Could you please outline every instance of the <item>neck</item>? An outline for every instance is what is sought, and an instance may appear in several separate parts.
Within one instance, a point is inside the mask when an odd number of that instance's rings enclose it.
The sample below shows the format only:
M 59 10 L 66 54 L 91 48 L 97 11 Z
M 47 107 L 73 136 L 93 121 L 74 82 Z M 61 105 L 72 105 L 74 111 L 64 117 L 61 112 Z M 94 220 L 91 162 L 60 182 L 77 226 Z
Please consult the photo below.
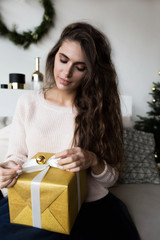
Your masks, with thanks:
M 46 91 L 45 95 L 45 99 L 51 103 L 52 103 L 58 106 L 71 107 L 73 106 L 73 103 L 75 95 L 76 94 L 72 94 L 64 91 L 60 91 L 60 90 L 56 88 L 53 88 Z

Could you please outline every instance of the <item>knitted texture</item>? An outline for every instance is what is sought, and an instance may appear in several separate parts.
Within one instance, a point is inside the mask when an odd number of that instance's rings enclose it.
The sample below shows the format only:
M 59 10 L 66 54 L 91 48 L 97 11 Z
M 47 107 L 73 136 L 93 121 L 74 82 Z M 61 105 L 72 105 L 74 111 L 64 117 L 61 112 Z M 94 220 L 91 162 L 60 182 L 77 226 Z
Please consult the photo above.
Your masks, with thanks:
M 76 112 L 76 110 L 71 108 L 66 107 L 56 106 L 46 101 L 42 92 L 36 92 L 34 93 L 28 93 L 21 96 L 18 101 L 15 114 L 12 123 L 8 149 L 7 160 L 13 160 L 21 164 L 29 159 L 31 159 L 36 153 L 41 152 L 56 153 L 62 151 L 66 149 L 71 148 L 74 131 L 74 123 Z M 108 192 L 108 188 L 114 184 L 118 177 L 114 170 L 110 167 L 106 166 L 103 174 L 97 175 L 96 178 L 90 174 L 88 170 L 87 185 L 87 191 L 88 193 L 86 201 L 93 201 L 101 198 L 105 196 Z

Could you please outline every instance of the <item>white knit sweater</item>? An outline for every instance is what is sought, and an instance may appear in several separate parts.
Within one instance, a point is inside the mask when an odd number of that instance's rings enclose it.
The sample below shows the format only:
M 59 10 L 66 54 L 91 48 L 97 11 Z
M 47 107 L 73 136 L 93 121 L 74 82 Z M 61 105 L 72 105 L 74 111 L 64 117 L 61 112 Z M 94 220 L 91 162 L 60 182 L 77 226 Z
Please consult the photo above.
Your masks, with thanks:
M 21 96 L 17 104 L 16 111 L 13 120 L 11 133 L 9 141 L 9 146 L 7 156 L 7 160 L 13 160 L 21 164 L 30 159 L 38 152 L 43 152 L 56 153 L 62 151 L 71 147 L 72 140 L 74 132 L 74 120 L 76 112 L 72 108 L 56 106 L 46 101 L 42 92 L 27 93 Z M 100 175 L 96 175 L 88 171 L 87 180 L 87 194 L 86 201 L 94 201 L 99 199 L 105 196 L 108 192 L 108 188 L 112 186 L 116 181 L 118 177 L 113 168 L 112 168 L 106 164 L 105 169 Z

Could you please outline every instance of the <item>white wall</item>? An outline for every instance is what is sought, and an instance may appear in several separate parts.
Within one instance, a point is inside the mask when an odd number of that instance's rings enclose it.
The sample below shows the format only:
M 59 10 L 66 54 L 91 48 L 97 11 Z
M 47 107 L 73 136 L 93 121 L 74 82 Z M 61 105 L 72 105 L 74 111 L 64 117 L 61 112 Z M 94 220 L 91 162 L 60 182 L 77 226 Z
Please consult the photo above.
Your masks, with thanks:
M 49 34 L 42 39 L 37 45 L 32 44 L 26 51 L 22 47 L 16 46 L 6 38 L 0 37 L 0 83 L 8 83 L 8 79 L 9 73 L 14 72 L 25 73 L 28 86 L 31 80 L 31 75 L 34 70 L 34 59 L 37 55 L 41 57 L 41 71 L 44 72 L 45 66 L 45 62 L 47 54 L 58 38 L 63 28 L 68 24 L 74 21 L 87 21 L 102 30 L 110 39 L 112 47 L 112 57 L 116 67 L 119 79 L 119 85 L 120 93 L 124 95 L 131 95 L 133 99 L 133 119 L 135 120 L 137 114 L 144 116 L 149 109 L 146 101 L 151 101 L 151 97 L 148 93 L 151 91 L 152 81 L 160 81 L 158 74 L 160 70 L 160 32 L 159 28 L 160 18 L 160 0 L 98 0 L 51 0 L 54 4 L 56 13 L 55 26 L 50 30 Z M 0 12 L 6 24 L 11 28 L 16 23 L 18 32 L 30 29 L 39 24 L 43 13 L 43 9 L 38 1 L 28 0 L 0 0 Z

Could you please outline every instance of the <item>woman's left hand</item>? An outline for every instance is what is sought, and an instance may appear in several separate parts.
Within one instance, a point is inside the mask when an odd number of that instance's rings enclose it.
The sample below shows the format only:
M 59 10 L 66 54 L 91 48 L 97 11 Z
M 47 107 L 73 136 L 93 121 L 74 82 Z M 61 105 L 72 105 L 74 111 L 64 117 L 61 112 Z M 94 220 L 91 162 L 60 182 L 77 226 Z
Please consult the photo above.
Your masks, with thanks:
M 85 150 L 84 150 L 79 147 L 75 147 L 75 148 L 68 149 L 58 153 L 54 156 L 57 158 L 61 158 L 58 162 L 58 164 L 62 166 L 64 170 L 67 170 L 73 172 L 78 172 L 78 171 L 86 169 L 93 166 L 97 165 L 98 161 L 96 154 L 92 152 Z

